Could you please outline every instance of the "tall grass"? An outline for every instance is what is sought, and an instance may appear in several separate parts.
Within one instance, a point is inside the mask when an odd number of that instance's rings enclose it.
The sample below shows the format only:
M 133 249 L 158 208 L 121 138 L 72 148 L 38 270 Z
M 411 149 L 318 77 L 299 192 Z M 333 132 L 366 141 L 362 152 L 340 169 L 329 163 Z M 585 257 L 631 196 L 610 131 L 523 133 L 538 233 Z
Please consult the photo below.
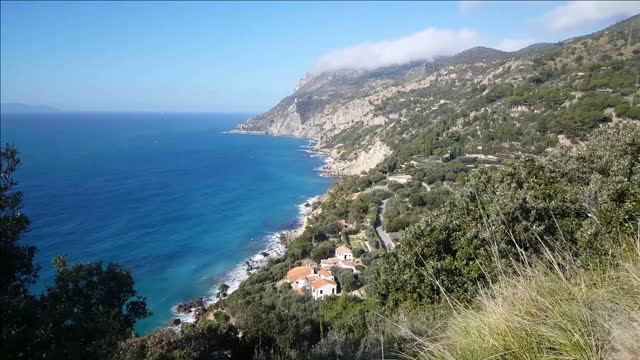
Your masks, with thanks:
M 619 262 L 585 270 L 575 266 L 572 258 L 548 254 L 551 265 L 533 264 L 521 268 L 518 275 L 504 278 L 484 290 L 471 307 L 456 309 L 441 335 L 419 341 L 417 359 L 640 359 L 640 233 L 637 238 L 626 242 L 621 251 L 623 255 Z M 569 270 L 559 271 L 557 264 Z

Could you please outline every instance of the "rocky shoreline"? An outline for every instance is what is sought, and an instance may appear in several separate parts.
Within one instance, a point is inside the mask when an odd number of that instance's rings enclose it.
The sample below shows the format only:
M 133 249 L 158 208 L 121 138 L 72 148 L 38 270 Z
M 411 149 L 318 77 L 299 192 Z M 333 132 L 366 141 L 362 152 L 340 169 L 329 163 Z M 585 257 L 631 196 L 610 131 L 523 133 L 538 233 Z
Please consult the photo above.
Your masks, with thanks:
M 238 288 L 241 282 L 258 271 L 268 263 L 269 259 L 280 257 L 284 254 L 289 243 L 301 235 L 306 226 L 308 219 L 314 215 L 314 210 L 325 200 L 325 194 L 313 197 L 298 205 L 300 214 L 295 228 L 282 231 L 272 235 L 267 248 L 247 260 L 231 272 L 231 284 L 227 293 L 230 294 Z M 208 298 L 200 297 L 194 300 L 186 301 L 175 306 L 173 310 L 174 316 L 169 322 L 168 326 L 179 332 L 182 323 L 194 323 L 206 312 L 208 308 L 217 302 L 217 297 L 212 296 Z M 299 136 L 288 136 L 288 137 L 309 139 L 310 143 L 305 150 L 311 157 L 318 156 L 324 158 L 325 164 L 316 169 L 322 177 L 335 177 L 343 175 L 339 172 L 334 171 L 334 167 L 337 163 L 334 158 L 334 153 L 321 147 L 318 140 Z M 286 135 L 270 134 L 265 132 L 234 129 L 227 134 L 287 136 Z
M 247 260 L 240 266 L 238 270 L 243 269 L 242 279 L 230 287 L 227 293 L 229 294 L 236 290 L 242 281 L 255 273 L 267 264 L 269 259 L 281 257 L 284 254 L 289 243 L 302 234 L 310 217 L 314 216 L 315 211 L 325 198 L 325 194 L 311 198 L 298 206 L 300 210 L 297 227 L 293 229 L 282 231 L 272 235 L 272 239 L 266 249 Z M 167 326 L 176 331 L 180 331 L 182 323 L 192 323 L 196 322 L 207 312 L 208 308 L 216 303 L 218 300 L 212 297 L 208 299 L 200 296 L 199 298 L 181 303 L 175 306 L 173 310 L 174 316 L 169 322 Z
M 314 143 L 314 145 L 309 147 L 308 151 L 312 156 L 315 155 L 323 157 L 325 161 L 325 164 L 317 170 L 319 171 L 321 176 L 326 177 L 338 177 L 351 174 L 344 170 L 354 165 L 353 162 L 345 162 L 338 160 L 337 151 L 325 148 L 320 145 L 320 140 L 306 136 L 287 135 L 279 134 L 273 134 L 266 131 L 258 131 L 239 129 L 237 128 L 226 132 L 228 134 L 248 135 L 261 136 L 269 136 L 288 137 L 302 139 L 307 139 Z

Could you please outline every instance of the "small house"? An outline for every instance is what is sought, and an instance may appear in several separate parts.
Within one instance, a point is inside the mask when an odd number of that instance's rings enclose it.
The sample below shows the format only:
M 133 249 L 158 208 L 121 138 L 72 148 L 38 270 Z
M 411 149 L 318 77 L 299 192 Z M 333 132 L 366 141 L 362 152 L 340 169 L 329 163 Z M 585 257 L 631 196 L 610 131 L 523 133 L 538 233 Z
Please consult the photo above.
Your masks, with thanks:
M 335 249 L 335 257 L 336 257 L 340 260 L 351 260 L 353 259 L 353 255 L 351 249 L 343 245 L 342 245 Z
M 311 287 L 312 289 L 312 295 L 314 299 L 321 299 L 327 296 L 337 295 L 337 284 L 335 281 L 331 280 L 320 279 L 320 280 L 314 282 Z
M 307 283 L 314 281 L 313 277 L 315 273 L 313 268 L 309 266 L 299 266 L 301 267 L 296 267 L 292 269 L 287 272 L 287 281 L 293 289 L 307 287 Z

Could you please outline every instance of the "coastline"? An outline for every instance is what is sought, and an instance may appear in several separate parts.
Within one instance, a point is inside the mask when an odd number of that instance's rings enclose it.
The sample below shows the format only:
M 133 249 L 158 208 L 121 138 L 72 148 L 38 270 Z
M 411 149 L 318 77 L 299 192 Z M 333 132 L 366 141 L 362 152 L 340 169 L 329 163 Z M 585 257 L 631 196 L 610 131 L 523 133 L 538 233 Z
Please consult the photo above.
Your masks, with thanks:
M 279 258 L 285 254 L 288 244 L 303 233 L 310 218 L 313 214 L 314 205 L 321 203 L 325 194 L 311 196 L 302 203 L 295 205 L 298 209 L 298 215 L 293 225 L 289 228 L 265 236 L 266 246 L 256 254 L 244 260 L 229 271 L 213 284 L 208 293 L 199 298 L 174 305 L 171 309 L 172 317 L 168 327 L 179 332 L 182 324 L 196 322 L 201 313 L 201 308 L 205 309 L 217 302 L 216 294 L 220 285 L 224 283 L 230 287 L 226 293 L 230 294 L 238 289 L 242 282 L 268 264 L 269 260 Z M 310 144 L 301 147 L 308 156 L 314 158 L 321 157 L 325 163 L 321 166 L 314 169 L 320 177 L 336 177 L 327 172 L 327 168 L 333 161 L 329 154 L 317 150 L 317 141 L 313 139 L 308 139 Z
M 266 136 L 286 137 L 298 139 L 304 139 L 308 140 L 310 144 L 306 147 L 311 157 L 322 157 L 324 160 L 324 165 L 316 169 L 320 174 L 320 176 L 338 178 L 344 175 L 349 175 L 340 169 L 350 165 L 350 163 L 339 160 L 330 148 L 328 149 L 322 146 L 319 139 L 313 138 L 306 136 L 293 135 L 273 134 L 264 131 L 244 130 L 236 129 L 224 132 L 224 134 L 239 135 Z
M 241 130 L 236 128 L 232 130 L 223 132 L 223 134 L 240 135 L 265 136 L 270 136 L 303 139 L 309 141 L 309 145 L 302 147 L 307 149 L 306 152 L 310 154 L 311 157 L 321 157 L 325 162 L 321 167 L 314 169 L 320 173 L 320 176 L 337 178 L 343 175 L 340 171 L 336 171 L 333 167 L 339 163 L 333 156 L 332 152 L 320 146 L 320 140 L 304 136 L 292 135 L 274 134 L 263 131 Z

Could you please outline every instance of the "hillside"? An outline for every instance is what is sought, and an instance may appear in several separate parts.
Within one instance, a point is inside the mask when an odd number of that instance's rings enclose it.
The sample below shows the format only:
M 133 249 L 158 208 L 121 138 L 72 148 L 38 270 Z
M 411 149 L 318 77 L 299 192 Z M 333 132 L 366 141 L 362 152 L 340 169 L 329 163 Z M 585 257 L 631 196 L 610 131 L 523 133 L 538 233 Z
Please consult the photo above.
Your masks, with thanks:
M 605 117 L 578 122 L 571 119 L 553 120 L 566 114 L 569 107 L 599 111 L 619 103 L 622 116 L 638 117 L 637 103 L 633 98 L 638 96 L 637 75 L 640 64 L 640 30 L 628 36 L 631 28 L 640 28 L 640 19 L 636 16 L 625 21 L 593 34 L 554 44 L 536 44 L 512 53 L 481 47 L 477 47 L 431 63 L 425 62 L 383 68 L 370 71 L 346 70 L 307 75 L 290 95 L 266 113 L 253 118 L 238 126 L 237 132 L 308 137 L 319 141 L 318 148 L 329 153 L 337 161 L 327 170 L 336 174 L 357 174 L 370 169 L 384 160 L 393 152 L 398 153 L 402 144 L 413 141 L 424 131 L 444 125 L 447 133 L 456 132 L 464 138 L 456 151 L 463 153 L 476 153 L 482 145 L 484 154 L 492 155 L 505 149 L 513 153 L 540 153 L 540 147 L 547 147 L 558 142 L 558 134 L 576 140 Z M 517 136 L 528 141 L 526 146 L 516 144 L 508 138 L 488 139 L 503 127 L 521 127 L 522 134 Z M 532 108 L 521 111 L 511 111 L 510 105 L 516 102 L 528 102 Z M 612 104 L 598 104 L 595 110 L 590 102 L 595 98 Z M 488 130 L 472 133 L 469 129 L 489 126 Z
M 640 351 L 630 339 L 638 337 L 638 302 L 629 298 L 638 294 L 637 278 L 640 205 L 640 112 L 639 105 L 640 35 L 628 31 L 640 27 L 639 15 L 604 30 L 556 44 L 538 44 L 510 53 L 479 47 L 428 63 L 415 63 L 366 71 L 346 70 L 307 75 L 292 94 L 268 112 L 239 125 L 236 132 L 310 137 L 335 160 L 326 171 L 344 176 L 320 199 L 309 206 L 312 211 L 303 233 L 283 239 L 287 252 L 253 274 L 230 295 L 224 285 L 219 288 L 217 303 L 208 307 L 197 301 L 180 307 L 198 317 L 195 324 L 184 324 L 180 335 L 169 329 L 123 343 L 119 359 L 189 358 L 317 359 L 424 358 L 452 359 L 486 357 L 515 358 L 543 357 L 581 359 L 638 358 Z M 491 333 L 482 332 L 486 323 Z

